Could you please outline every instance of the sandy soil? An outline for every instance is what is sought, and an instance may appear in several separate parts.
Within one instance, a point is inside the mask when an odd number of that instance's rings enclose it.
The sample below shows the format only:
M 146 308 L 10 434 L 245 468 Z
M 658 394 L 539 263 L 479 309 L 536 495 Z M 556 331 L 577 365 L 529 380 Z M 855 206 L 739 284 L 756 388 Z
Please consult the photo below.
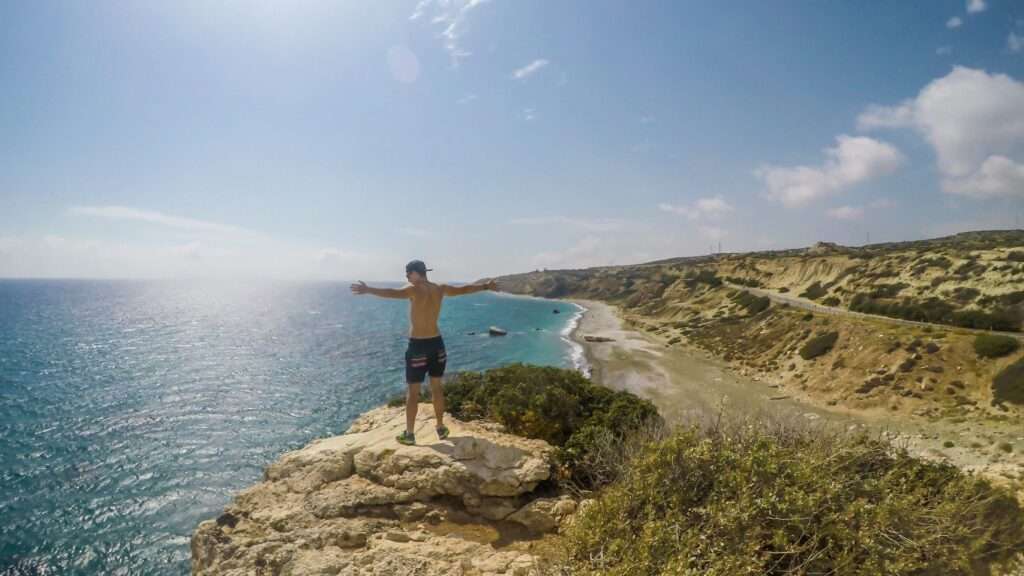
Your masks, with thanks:
M 571 336 L 582 345 L 594 380 L 610 388 L 627 390 L 653 401 L 668 421 L 677 423 L 720 413 L 736 416 L 756 415 L 775 418 L 798 418 L 851 429 L 864 428 L 887 436 L 913 453 L 929 458 L 945 460 L 967 470 L 974 470 L 1001 482 L 1012 482 L 1024 477 L 1024 429 L 997 422 L 930 422 L 925 419 L 902 416 L 895 420 L 879 412 L 862 413 L 818 404 L 806 392 L 784 389 L 778 384 L 760 381 L 733 371 L 728 364 L 694 347 L 667 346 L 657 338 L 628 328 L 614 307 L 596 301 L 572 300 L 587 309 Z M 588 342 L 583 338 L 588 335 L 612 338 L 612 342 Z M 1009 453 L 999 446 L 1004 442 L 1014 445 Z

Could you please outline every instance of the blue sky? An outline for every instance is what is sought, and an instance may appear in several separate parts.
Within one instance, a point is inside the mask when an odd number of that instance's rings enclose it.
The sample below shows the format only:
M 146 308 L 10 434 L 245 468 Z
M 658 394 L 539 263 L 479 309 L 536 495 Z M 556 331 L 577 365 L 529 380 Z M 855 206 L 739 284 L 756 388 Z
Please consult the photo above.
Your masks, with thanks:
M 1024 4 L 1001 0 L 900 3 L 826 2 L 558 2 L 489 0 L 404 2 L 7 2 L 0 11 L 0 276 L 117 277 L 204 276 L 400 280 L 405 260 L 423 258 L 441 280 L 463 280 L 541 268 L 618 264 L 707 252 L 720 241 L 726 251 L 788 248 L 824 240 L 850 244 L 920 238 L 966 230 L 1015 227 L 1024 207 Z

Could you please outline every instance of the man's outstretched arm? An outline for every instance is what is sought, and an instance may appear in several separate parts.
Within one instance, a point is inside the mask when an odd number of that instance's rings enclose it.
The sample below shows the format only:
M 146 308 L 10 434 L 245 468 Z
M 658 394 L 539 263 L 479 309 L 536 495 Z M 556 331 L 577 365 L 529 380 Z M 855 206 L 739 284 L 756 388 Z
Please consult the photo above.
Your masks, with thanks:
M 362 281 L 358 281 L 350 286 L 352 293 L 358 295 L 371 294 L 379 297 L 395 299 L 409 299 L 411 296 L 411 286 L 406 286 L 400 289 L 382 288 L 376 288 L 368 286 Z
M 487 290 L 497 290 L 496 284 L 493 280 L 485 283 L 460 286 L 453 286 L 446 284 L 441 285 L 446 296 L 455 296 L 474 293 Z

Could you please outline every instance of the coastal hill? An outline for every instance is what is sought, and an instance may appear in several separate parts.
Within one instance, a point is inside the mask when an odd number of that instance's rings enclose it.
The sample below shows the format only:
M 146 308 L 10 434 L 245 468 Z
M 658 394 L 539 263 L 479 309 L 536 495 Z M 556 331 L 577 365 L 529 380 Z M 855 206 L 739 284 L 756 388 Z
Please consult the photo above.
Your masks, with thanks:
M 599 300 L 615 306 L 627 327 L 639 331 L 663 348 L 706 352 L 726 363 L 735 372 L 775 389 L 774 394 L 791 396 L 834 410 L 851 410 L 884 418 L 907 416 L 929 421 L 972 422 L 1004 426 L 1008 435 L 1021 420 L 1024 403 L 1024 356 L 1020 343 L 1024 304 L 1024 230 L 970 232 L 934 239 L 850 247 L 822 242 L 808 248 L 667 259 L 634 265 L 568 270 L 542 270 L 496 278 L 502 291 L 546 297 Z M 1020 478 L 1019 453 L 1024 444 L 1014 447 L 1018 433 L 1004 441 L 999 435 L 987 435 L 966 447 L 1013 479 Z
M 668 288 L 688 272 L 711 271 L 722 280 L 784 294 L 798 295 L 823 305 L 898 318 L 973 328 L 1020 331 L 1024 304 L 1024 230 L 1001 230 L 963 233 L 935 239 L 847 247 L 822 241 L 808 248 L 675 258 L 633 265 L 590 268 L 581 270 L 546 270 L 500 277 L 501 288 L 507 291 L 555 298 L 574 296 L 613 301 L 629 308 L 640 308 L 663 296 Z
M 1024 549 L 1024 516 L 1012 492 L 947 464 L 925 461 L 868 434 L 848 434 L 809 423 L 718 420 L 669 428 L 647 400 L 595 385 L 577 371 L 514 364 L 480 373 L 462 373 L 446 382 L 452 435 L 443 441 L 432 436 L 433 420 L 425 404 L 417 421 L 418 446 L 401 446 L 393 437 L 404 425 L 404 410 L 398 406 L 378 408 L 359 417 L 345 434 L 318 440 L 284 455 L 266 469 L 263 481 L 240 493 L 219 517 L 201 523 L 191 538 L 193 575 L 382 575 L 544 576 L 558 574 L 647 576 L 653 574 L 948 574 L 1017 574 Z

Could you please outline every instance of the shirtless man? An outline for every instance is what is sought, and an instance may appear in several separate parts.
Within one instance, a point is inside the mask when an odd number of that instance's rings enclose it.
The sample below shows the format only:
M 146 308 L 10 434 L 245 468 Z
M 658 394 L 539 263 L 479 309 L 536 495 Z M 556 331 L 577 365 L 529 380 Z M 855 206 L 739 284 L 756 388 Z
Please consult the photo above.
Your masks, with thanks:
M 407 388 L 406 411 L 406 430 L 395 439 L 406 446 L 415 444 L 414 430 L 421 386 L 425 375 L 429 373 L 432 399 L 437 425 L 436 431 L 439 439 L 447 438 L 449 432 L 442 422 L 445 405 L 441 383 L 446 364 L 446 351 L 437 324 L 443 298 L 489 290 L 497 290 L 493 281 L 483 284 L 456 286 L 434 284 L 427 279 L 428 270 L 421 260 L 413 260 L 406 265 L 406 277 L 409 284 L 399 289 L 373 288 L 361 281 L 351 285 L 351 291 L 358 295 L 369 294 L 386 298 L 410 300 L 410 327 L 408 348 L 405 354 L 405 364 Z

